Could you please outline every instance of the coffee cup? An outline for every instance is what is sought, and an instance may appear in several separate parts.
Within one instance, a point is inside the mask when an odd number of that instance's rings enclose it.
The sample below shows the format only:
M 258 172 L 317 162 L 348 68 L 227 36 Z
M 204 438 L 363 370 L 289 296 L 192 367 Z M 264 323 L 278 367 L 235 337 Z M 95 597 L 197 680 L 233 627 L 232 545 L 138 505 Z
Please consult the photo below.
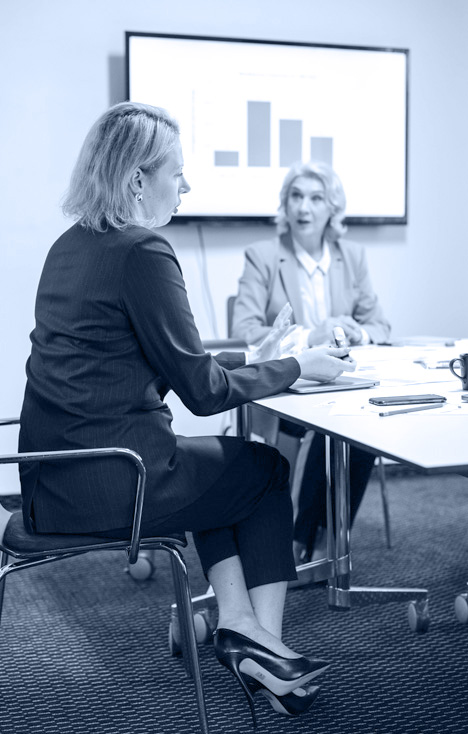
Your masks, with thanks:
M 453 375 L 460 379 L 462 382 L 462 390 L 468 390 L 468 353 L 464 353 L 466 354 L 462 354 L 457 358 L 452 359 L 449 364 L 449 368 Z M 458 367 L 459 372 L 455 371 Z

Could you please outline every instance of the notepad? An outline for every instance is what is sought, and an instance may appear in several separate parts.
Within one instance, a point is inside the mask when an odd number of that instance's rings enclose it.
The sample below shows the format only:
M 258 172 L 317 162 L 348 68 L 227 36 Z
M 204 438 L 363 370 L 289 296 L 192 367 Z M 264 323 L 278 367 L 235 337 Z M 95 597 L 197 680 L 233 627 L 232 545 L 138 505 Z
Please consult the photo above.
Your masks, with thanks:
M 327 382 L 323 382 L 307 380 L 300 378 L 289 387 L 288 390 L 295 393 L 305 394 L 336 391 L 343 390 L 351 390 L 363 388 L 371 388 L 380 384 L 378 380 L 374 380 L 362 378 L 342 376 L 337 378 L 333 381 Z

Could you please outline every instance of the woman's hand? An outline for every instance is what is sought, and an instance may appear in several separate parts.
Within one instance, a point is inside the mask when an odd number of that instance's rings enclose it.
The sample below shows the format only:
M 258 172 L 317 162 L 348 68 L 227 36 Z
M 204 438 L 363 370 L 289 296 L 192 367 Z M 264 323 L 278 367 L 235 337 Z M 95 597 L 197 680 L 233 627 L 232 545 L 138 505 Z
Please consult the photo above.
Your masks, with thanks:
M 304 379 L 325 382 L 332 381 L 342 374 L 343 371 L 354 371 L 356 367 L 356 362 L 350 358 L 345 361 L 341 358 L 349 356 L 349 348 L 330 348 L 316 348 L 303 351 L 301 354 L 295 355 L 301 369 L 300 377 Z
M 345 332 L 346 338 L 350 344 L 359 344 L 362 340 L 362 331 L 360 326 L 358 322 L 352 317 L 348 315 L 343 315 L 337 318 L 340 320 L 340 324 Z
M 280 358 L 283 352 L 281 344 L 284 338 L 293 331 L 296 327 L 290 324 L 290 317 L 292 313 L 292 308 L 288 302 L 280 311 L 275 320 L 269 333 L 260 345 L 249 351 L 249 364 L 259 362 Z
M 339 326 L 343 328 L 346 338 L 350 344 L 359 344 L 362 339 L 362 332 L 358 323 L 349 315 L 332 316 L 320 323 L 317 328 L 312 331 L 309 336 L 308 342 L 310 346 L 334 342 L 333 333 L 333 328 Z

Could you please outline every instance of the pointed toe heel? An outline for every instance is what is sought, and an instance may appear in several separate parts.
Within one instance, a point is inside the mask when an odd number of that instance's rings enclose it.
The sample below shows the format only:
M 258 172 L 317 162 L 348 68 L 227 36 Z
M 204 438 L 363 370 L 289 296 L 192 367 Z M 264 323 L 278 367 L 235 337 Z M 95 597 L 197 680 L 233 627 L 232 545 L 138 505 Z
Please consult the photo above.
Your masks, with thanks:
M 237 679 L 247 699 L 249 706 L 252 719 L 253 728 L 257 729 L 257 722 L 254 699 L 255 689 L 250 687 L 239 669 L 238 660 L 236 659 L 229 658 L 229 656 L 224 656 L 222 657 L 218 657 L 219 662 L 227 668 Z
M 289 716 L 299 716 L 309 711 L 316 699 L 320 691 L 320 686 L 314 686 L 312 685 L 305 688 L 300 688 L 295 690 L 284 696 L 277 696 L 267 689 L 263 688 L 261 690 L 262 695 L 268 700 L 275 711 L 281 714 Z
M 330 666 L 327 661 L 314 659 L 310 660 L 304 657 L 292 658 L 287 658 L 277 655 L 270 650 L 241 634 L 228 629 L 220 628 L 214 633 L 214 647 L 218 660 L 227 667 L 237 676 L 249 676 L 259 682 L 277 696 L 283 696 L 304 685 L 325 671 Z
M 278 696 L 283 696 L 300 687 L 305 685 L 328 669 L 329 663 L 322 660 L 308 660 L 304 658 L 284 659 L 297 665 L 277 666 L 272 670 L 267 668 L 265 661 L 260 662 L 249 656 L 240 661 L 239 669 L 244 675 L 248 675 L 257 680 L 266 688 Z M 309 664 L 304 666 L 304 661 Z

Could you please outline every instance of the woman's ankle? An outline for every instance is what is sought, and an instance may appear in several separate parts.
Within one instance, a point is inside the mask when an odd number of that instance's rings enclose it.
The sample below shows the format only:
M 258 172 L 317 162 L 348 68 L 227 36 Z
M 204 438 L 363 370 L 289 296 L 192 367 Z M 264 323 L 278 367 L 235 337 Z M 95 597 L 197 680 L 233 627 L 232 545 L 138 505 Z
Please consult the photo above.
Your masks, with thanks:
M 308 557 L 307 545 L 301 541 L 293 540 L 293 552 L 295 564 L 297 566 L 302 564 L 308 562 L 309 558 Z
M 220 613 L 218 620 L 218 628 L 226 628 L 240 633 L 249 636 L 249 632 L 259 627 L 258 621 L 253 613 L 241 612 L 243 613 L 235 614 L 230 613 L 224 614 Z

